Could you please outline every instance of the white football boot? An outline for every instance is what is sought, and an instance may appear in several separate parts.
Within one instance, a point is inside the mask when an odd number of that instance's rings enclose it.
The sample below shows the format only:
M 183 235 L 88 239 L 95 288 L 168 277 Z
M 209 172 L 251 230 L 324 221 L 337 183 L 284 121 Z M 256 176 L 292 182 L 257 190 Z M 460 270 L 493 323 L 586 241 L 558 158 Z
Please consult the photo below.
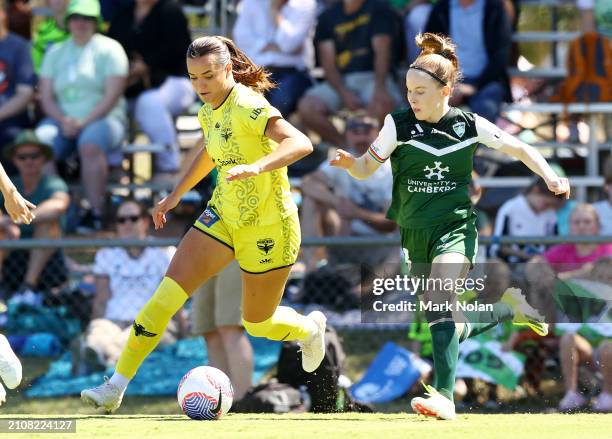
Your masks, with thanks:
M 110 383 L 108 377 L 105 377 L 102 385 L 89 389 L 83 390 L 81 393 L 81 400 L 95 408 L 103 408 L 107 414 L 111 414 L 118 409 L 123 399 L 124 391 L 122 391 L 116 386 Z
M 301 348 L 302 356 L 302 364 L 304 371 L 311 373 L 317 369 L 325 356 L 325 340 L 326 318 L 322 312 L 318 311 L 313 311 L 305 317 L 312 319 L 318 327 L 318 332 L 307 339 L 298 342 Z
M 455 410 L 455 406 L 453 402 L 439 393 L 434 387 L 424 384 L 426 391 L 427 398 L 420 397 L 416 397 L 411 400 L 411 407 L 415 413 L 433 417 L 444 420 L 450 420 L 455 419 L 456 415 Z
M 8 389 L 14 389 L 21 383 L 22 377 L 22 366 L 18 358 L 13 351 L 7 339 L 4 335 L 0 334 L 0 376 Z

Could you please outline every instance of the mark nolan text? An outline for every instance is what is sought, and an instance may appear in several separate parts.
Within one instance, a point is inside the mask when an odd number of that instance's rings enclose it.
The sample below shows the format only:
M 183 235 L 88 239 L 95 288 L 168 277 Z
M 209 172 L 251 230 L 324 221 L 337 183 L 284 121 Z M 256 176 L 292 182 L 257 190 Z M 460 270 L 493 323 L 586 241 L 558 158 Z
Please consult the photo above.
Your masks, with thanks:
M 476 301 L 468 303 L 458 302 L 448 302 L 436 303 L 429 301 L 419 301 L 417 302 L 401 301 L 397 303 L 385 303 L 382 301 L 375 301 L 373 304 L 373 310 L 376 312 L 413 312 L 417 311 L 417 305 L 420 312 L 428 311 L 439 312 L 444 312 L 448 311 L 452 312 L 457 311 L 493 311 L 493 304 L 486 304 Z

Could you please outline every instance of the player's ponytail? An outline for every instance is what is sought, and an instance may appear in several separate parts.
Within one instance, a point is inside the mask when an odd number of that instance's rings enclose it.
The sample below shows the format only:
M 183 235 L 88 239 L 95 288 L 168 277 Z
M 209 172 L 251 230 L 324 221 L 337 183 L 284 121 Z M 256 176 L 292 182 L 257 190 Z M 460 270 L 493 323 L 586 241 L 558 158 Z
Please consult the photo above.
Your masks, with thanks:
M 255 64 L 243 51 L 239 49 L 231 39 L 221 36 L 206 36 L 194 40 L 190 45 L 187 51 L 187 57 L 196 58 L 210 54 L 216 54 L 220 64 L 224 66 L 231 62 L 233 76 L 236 81 L 258 92 L 262 93 L 275 87 L 275 84 L 269 79 L 270 75 L 264 68 Z
M 442 85 L 447 85 L 451 87 L 458 82 L 461 78 L 458 59 L 455 50 L 455 44 L 446 36 L 430 33 L 418 34 L 415 39 L 417 46 L 422 50 L 415 62 L 409 67 L 426 72 Z

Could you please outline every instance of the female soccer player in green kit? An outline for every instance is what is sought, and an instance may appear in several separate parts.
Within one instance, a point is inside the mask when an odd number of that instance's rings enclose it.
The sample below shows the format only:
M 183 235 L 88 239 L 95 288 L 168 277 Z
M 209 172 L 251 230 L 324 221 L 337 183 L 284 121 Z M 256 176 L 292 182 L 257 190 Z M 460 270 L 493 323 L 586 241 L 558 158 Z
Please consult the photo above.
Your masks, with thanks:
M 365 179 L 390 157 L 393 175 L 392 204 L 386 216 L 398 222 L 406 259 L 415 264 L 431 264 L 427 270 L 430 278 L 453 281 L 464 278 L 474 261 L 477 249 L 477 234 L 475 219 L 468 192 L 473 164 L 473 155 L 479 143 L 515 157 L 544 179 L 551 192 L 569 197 L 570 187 L 567 179 L 558 177 L 545 160 L 534 148 L 511 136 L 478 115 L 449 106 L 449 98 L 460 75 L 454 44 L 446 37 L 427 33 L 416 37 L 416 42 L 422 51 L 406 74 L 407 96 L 410 108 L 387 115 L 378 137 L 363 156 L 356 158 L 346 151 L 338 150 L 330 165 L 345 169 L 355 178 Z M 527 325 L 540 335 L 546 335 L 548 328 L 537 311 L 528 305 L 520 290 L 512 288 L 504 293 L 501 301 L 493 306 L 493 310 L 460 317 L 451 310 L 425 312 L 432 336 L 435 379 L 433 386 L 426 386 L 427 396 L 414 398 L 411 403 L 414 412 L 443 419 L 454 419 L 453 391 L 458 355 L 458 343 L 468 337 L 485 331 L 501 321 L 512 319 L 514 323 Z M 452 292 L 426 290 L 421 298 L 423 302 L 450 303 Z
M 81 397 L 88 404 L 113 412 L 119 407 L 128 384 L 145 358 L 157 345 L 170 319 L 199 286 L 218 273 L 235 258 L 242 269 L 242 308 L 243 326 L 251 335 L 276 340 L 299 340 L 302 352 L 302 365 L 305 371 L 312 372 L 320 365 L 325 353 L 324 337 L 326 320 L 321 312 L 315 311 L 304 317 L 291 308 L 279 305 L 291 266 L 296 261 L 300 244 L 300 230 L 296 206 L 291 195 L 286 167 L 312 152 L 312 144 L 306 136 L 282 118 L 278 110 L 270 105 L 261 93 L 273 86 L 266 71 L 252 62 L 230 39 L 218 36 L 196 38 L 187 49 L 187 70 L 193 86 L 203 103 L 198 115 L 205 139 L 205 147 L 200 150 L 186 173 L 173 191 L 154 208 L 153 219 L 156 229 L 162 228 L 166 222 L 166 213 L 176 207 L 182 196 L 216 167 L 218 171 L 217 184 L 206 209 L 181 241 L 164 278 L 153 296 L 141 310 L 135 320 L 127 343 L 119 359 L 113 376 L 100 386 L 82 391 Z

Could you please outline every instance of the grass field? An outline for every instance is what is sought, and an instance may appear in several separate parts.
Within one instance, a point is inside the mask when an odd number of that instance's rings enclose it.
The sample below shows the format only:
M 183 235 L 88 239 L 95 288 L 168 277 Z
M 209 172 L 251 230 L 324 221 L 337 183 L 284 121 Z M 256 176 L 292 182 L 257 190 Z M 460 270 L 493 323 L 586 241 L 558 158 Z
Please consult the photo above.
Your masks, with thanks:
M 201 437 L 210 438 L 258 438 L 324 439 L 333 438 L 367 439 L 378 438 L 469 438 L 504 439 L 531 438 L 544 439 L 587 438 L 592 439 L 609 437 L 612 426 L 612 416 L 591 414 L 563 415 L 558 414 L 470 415 L 461 415 L 454 421 L 439 421 L 410 414 L 326 414 L 248 415 L 230 414 L 218 421 L 214 422 L 188 420 L 185 416 L 171 415 L 75 416 L 77 434 L 54 434 L 53 437 L 75 437 L 156 438 Z M 28 433 L 27 438 L 48 437 L 48 434 L 36 434 Z M 0 419 L 10 418 L 4 415 Z M 29 416 L 18 419 L 33 418 Z

